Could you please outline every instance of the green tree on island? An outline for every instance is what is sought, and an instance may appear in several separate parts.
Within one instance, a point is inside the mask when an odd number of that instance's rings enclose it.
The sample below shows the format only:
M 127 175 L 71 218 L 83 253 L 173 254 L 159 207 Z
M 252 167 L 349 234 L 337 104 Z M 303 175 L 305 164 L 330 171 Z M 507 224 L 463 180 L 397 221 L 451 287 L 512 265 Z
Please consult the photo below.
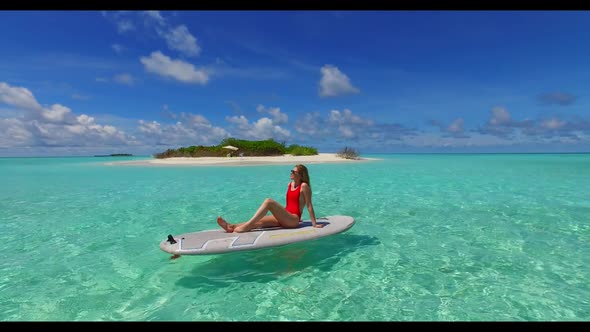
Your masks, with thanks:
M 298 156 L 305 155 L 318 155 L 317 149 L 313 147 L 302 146 L 295 144 L 287 146 L 285 142 L 278 142 L 271 138 L 266 140 L 254 141 L 245 140 L 233 138 L 225 138 L 218 145 L 210 146 L 197 145 L 197 146 L 181 147 L 177 149 L 168 149 L 161 153 L 154 154 L 154 157 L 160 159 L 174 157 L 224 157 L 229 154 L 233 156 L 239 155 L 242 156 L 279 156 L 289 154 Z M 232 146 L 238 148 L 234 152 L 223 147 L 226 146 Z

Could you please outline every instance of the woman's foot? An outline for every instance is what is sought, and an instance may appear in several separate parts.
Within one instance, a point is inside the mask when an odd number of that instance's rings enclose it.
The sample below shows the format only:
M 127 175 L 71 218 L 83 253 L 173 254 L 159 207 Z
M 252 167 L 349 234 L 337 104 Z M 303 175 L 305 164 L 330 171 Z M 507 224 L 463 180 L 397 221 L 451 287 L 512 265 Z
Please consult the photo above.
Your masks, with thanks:
M 233 229 L 234 232 L 241 233 L 250 231 L 250 230 L 245 222 L 244 224 L 237 226 L 236 225 Z
M 234 227 L 227 222 L 221 217 L 220 216 L 217 218 L 217 222 L 219 226 L 223 228 L 226 232 L 230 233 L 234 231 Z

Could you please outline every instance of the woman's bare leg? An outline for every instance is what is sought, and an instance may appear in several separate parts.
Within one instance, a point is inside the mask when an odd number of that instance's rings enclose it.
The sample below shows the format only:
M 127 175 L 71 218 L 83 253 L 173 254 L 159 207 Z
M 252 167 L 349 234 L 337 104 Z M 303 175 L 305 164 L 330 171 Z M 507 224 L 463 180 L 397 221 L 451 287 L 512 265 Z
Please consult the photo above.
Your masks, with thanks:
M 298 217 L 288 212 L 285 208 L 275 201 L 269 198 L 267 198 L 262 204 L 250 220 L 244 223 L 237 225 L 232 229 L 236 232 L 246 232 L 257 226 L 269 211 L 270 212 L 278 224 L 279 226 L 289 228 L 297 227 L 299 223 Z M 275 226 L 273 219 L 265 218 L 263 222 L 266 225 Z
M 265 216 L 259 220 L 251 224 L 252 227 L 250 229 L 264 228 L 277 227 L 281 227 L 281 225 L 276 218 L 272 215 L 267 215 Z M 237 224 L 233 225 L 235 227 L 234 228 L 247 223 L 247 222 Z
M 252 224 L 252 228 L 250 229 L 259 228 L 280 227 L 281 225 L 276 219 L 273 215 L 267 215 L 262 218 L 256 222 Z M 226 232 L 230 233 L 234 231 L 235 227 L 245 224 L 246 222 L 239 223 L 235 224 L 232 224 L 228 222 L 220 216 L 217 218 L 217 222 Z

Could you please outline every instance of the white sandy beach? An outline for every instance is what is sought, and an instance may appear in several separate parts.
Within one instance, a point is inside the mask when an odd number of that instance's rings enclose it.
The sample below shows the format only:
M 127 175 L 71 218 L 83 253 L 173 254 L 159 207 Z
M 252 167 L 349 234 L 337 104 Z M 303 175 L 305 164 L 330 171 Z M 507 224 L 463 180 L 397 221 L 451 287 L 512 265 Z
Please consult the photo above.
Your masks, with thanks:
M 177 157 L 161 159 L 157 159 L 130 161 L 111 162 L 105 163 L 109 165 L 116 165 L 169 166 L 209 166 L 213 165 L 218 166 L 246 166 L 284 164 L 304 164 L 331 163 L 347 163 L 360 162 L 374 160 L 379 160 L 374 158 L 361 158 L 357 160 L 347 159 L 339 157 L 334 153 L 319 153 L 321 154 L 310 156 L 295 156 L 291 155 L 275 156 L 247 157 L 200 157 L 196 158 L 186 157 Z

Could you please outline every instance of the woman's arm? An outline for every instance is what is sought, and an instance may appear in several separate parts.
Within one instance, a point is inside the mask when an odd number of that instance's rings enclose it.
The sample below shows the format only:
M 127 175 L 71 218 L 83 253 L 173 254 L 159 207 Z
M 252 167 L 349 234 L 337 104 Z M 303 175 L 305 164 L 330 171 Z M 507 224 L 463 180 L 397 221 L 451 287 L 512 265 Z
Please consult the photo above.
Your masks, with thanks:
M 305 202 L 307 207 L 312 224 L 313 228 L 314 227 L 320 228 L 323 227 L 323 224 L 317 224 L 316 222 L 316 218 L 312 202 L 311 196 L 311 192 L 310 188 L 306 183 L 302 183 L 301 186 L 301 192 L 303 193 Z

